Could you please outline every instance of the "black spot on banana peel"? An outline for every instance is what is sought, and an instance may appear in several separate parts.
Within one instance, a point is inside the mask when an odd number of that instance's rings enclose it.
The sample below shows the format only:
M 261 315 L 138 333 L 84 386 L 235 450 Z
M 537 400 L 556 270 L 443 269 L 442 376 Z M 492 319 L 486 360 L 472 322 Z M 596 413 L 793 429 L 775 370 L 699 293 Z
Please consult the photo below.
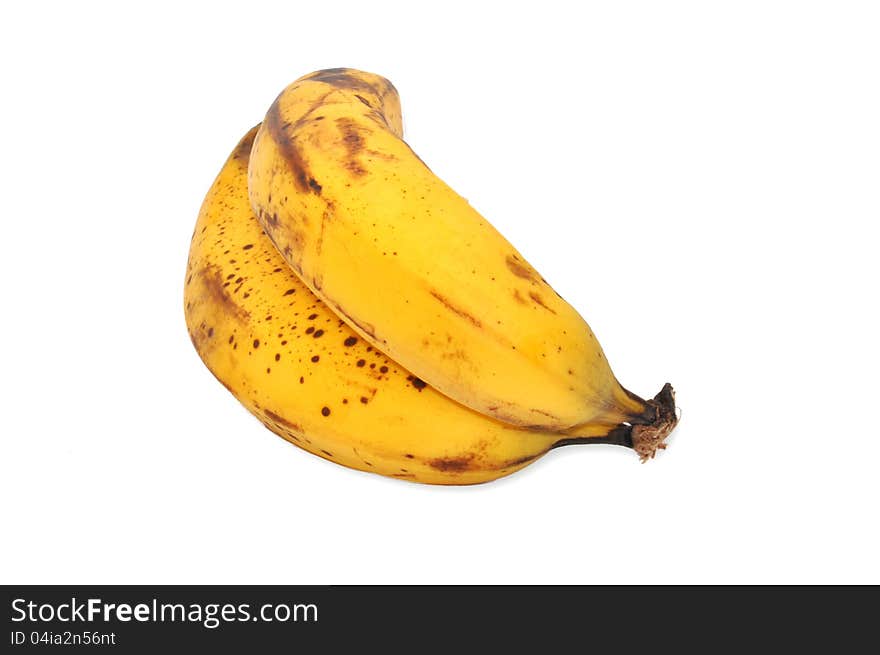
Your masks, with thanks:
M 421 391 L 427 387 L 427 383 L 420 379 L 412 375 L 407 376 L 407 380 L 416 390 Z

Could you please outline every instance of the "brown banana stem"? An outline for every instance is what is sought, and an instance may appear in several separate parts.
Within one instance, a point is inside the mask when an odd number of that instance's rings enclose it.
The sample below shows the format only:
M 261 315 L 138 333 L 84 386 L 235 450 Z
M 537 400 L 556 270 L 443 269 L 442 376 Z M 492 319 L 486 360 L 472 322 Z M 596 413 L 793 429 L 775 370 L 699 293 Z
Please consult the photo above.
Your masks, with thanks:
M 595 444 L 601 443 L 625 446 L 634 449 L 643 463 L 654 457 L 657 451 L 665 448 L 665 440 L 678 423 L 673 389 L 670 383 L 666 383 L 661 390 L 653 399 L 644 401 L 645 411 L 631 417 L 630 421 L 624 422 L 611 429 L 605 436 L 595 437 L 569 437 L 561 439 L 553 444 L 552 448 L 569 445 L 590 443 Z

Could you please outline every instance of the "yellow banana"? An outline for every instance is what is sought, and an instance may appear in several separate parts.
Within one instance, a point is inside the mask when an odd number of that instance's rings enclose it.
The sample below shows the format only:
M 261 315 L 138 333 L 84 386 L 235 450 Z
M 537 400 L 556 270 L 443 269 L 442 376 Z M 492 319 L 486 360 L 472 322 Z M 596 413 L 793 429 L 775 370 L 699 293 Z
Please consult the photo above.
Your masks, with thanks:
M 362 339 L 310 291 L 285 262 L 261 228 L 250 207 L 246 187 L 249 155 L 257 127 L 236 146 L 205 198 L 193 235 L 185 285 L 185 318 L 192 342 L 208 368 L 231 393 L 272 431 L 308 451 L 345 466 L 414 481 L 441 484 L 471 484 L 491 480 L 521 469 L 556 445 L 574 442 L 615 443 L 632 446 L 632 434 L 626 425 L 613 430 L 601 425 L 578 437 L 517 428 L 472 411 L 442 395 Z
M 560 297 L 518 251 L 460 196 L 433 173 L 403 140 L 399 99 L 393 84 L 380 76 L 351 69 L 330 69 L 306 75 L 287 87 L 272 105 L 256 138 L 249 167 L 248 187 L 251 204 L 268 236 L 305 283 L 361 336 L 447 396 L 483 414 L 511 424 L 588 435 L 597 426 L 636 424 L 634 432 L 642 457 L 650 457 L 676 423 L 671 388 L 648 402 L 624 389 L 615 378 L 596 338 L 578 312 Z

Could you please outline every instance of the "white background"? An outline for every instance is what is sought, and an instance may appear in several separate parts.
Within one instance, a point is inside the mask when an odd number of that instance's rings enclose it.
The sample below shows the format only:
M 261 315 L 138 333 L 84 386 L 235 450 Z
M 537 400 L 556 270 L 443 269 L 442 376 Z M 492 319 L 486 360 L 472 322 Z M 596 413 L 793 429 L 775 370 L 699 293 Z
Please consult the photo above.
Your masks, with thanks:
M 154 3 L 5 3 L 0 16 L 2 83 L 2 409 L 0 582 L 8 583 L 880 583 L 878 524 L 877 225 L 880 213 L 880 18 L 875 2 L 642 2 L 497 4 L 342 2 Z M 628 450 L 604 446 L 562 448 L 506 480 L 471 488 L 432 488 L 348 470 L 298 450 L 262 428 L 210 375 L 189 343 L 183 319 L 182 286 L 189 239 L 202 198 L 230 150 L 288 82 L 314 69 L 354 66 L 386 75 L 401 92 L 408 141 L 430 166 L 490 219 L 591 323 L 622 383 L 644 397 L 673 381 L 684 416 L 666 451 L 645 466 Z

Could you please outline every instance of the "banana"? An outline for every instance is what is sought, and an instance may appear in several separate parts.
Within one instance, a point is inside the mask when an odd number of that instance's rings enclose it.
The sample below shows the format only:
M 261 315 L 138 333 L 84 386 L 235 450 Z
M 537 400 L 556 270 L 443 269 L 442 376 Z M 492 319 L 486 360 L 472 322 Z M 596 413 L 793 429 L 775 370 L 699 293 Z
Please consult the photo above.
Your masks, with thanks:
M 576 442 L 633 445 L 631 428 L 596 426 L 579 437 L 511 426 L 471 410 L 447 398 L 361 338 L 306 287 L 271 243 L 250 208 L 246 187 L 249 154 L 258 129 L 254 127 L 231 153 L 204 200 L 192 239 L 185 283 L 184 303 L 187 328 L 197 352 L 212 373 L 252 413 L 272 431 L 305 450 L 342 465 L 405 480 L 439 484 L 472 484 L 492 480 L 519 470 L 558 445 Z
M 303 76 L 285 89 L 272 104 L 257 135 L 249 164 L 248 188 L 251 205 L 269 237 L 307 286 L 365 340 L 449 397 L 481 413 L 512 425 L 590 436 L 597 426 L 633 425 L 639 454 L 650 458 L 676 423 L 673 397 L 668 384 L 654 400 L 644 400 L 619 385 L 596 338 L 585 321 L 484 217 L 435 175 L 403 140 L 399 97 L 391 82 L 377 75 L 351 69 L 329 69 Z

